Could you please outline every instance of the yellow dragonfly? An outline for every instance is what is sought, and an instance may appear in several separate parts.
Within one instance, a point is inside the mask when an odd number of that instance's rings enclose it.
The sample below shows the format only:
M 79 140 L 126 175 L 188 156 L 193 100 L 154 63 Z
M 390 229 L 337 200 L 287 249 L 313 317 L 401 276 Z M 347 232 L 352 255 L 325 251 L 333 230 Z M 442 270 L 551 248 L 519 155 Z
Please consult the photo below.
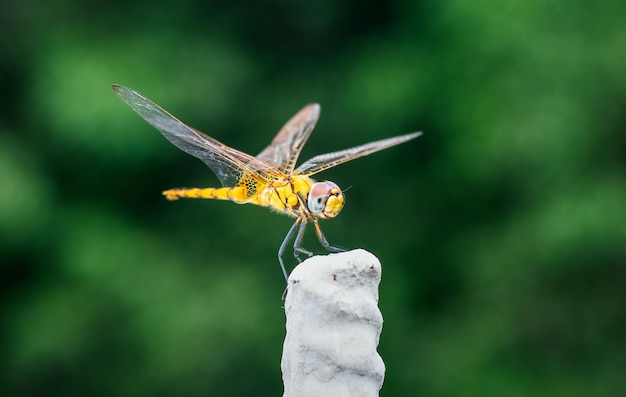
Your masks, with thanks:
M 321 107 L 317 104 L 308 104 L 288 121 L 264 150 L 255 157 L 227 146 L 215 139 L 183 123 L 140 93 L 120 85 L 112 85 L 113 91 L 137 113 L 160 132 L 173 144 L 183 151 L 203 161 L 217 176 L 223 187 L 219 188 L 177 188 L 164 191 L 163 195 L 169 200 L 176 200 L 180 198 L 198 198 L 226 200 L 241 204 L 248 203 L 259 205 L 296 218 L 279 249 L 277 257 L 286 280 L 288 276 L 282 256 L 297 230 L 294 242 L 294 257 L 301 263 L 300 255 L 312 256 L 313 252 L 303 249 L 301 245 L 307 223 L 312 222 L 321 245 L 330 252 L 340 252 L 345 250 L 329 244 L 319 225 L 319 219 L 335 218 L 344 206 L 344 195 L 338 185 L 330 181 L 315 182 L 310 176 L 345 162 L 406 142 L 422 134 L 417 132 L 377 141 L 352 148 L 316 156 L 295 168 L 299 155 L 317 122 Z

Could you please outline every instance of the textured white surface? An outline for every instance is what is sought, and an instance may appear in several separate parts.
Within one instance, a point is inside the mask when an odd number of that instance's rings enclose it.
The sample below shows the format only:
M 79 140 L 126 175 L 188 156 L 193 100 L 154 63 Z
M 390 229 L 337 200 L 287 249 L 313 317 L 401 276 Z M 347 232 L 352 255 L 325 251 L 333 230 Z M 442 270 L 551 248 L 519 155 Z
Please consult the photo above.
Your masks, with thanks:
M 383 319 L 378 307 L 378 287 L 381 276 L 381 265 L 377 258 L 365 250 L 358 250 L 309 258 L 294 269 L 290 275 L 285 303 L 287 333 L 285 339 L 281 366 L 285 391 L 283 397 L 377 397 L 383 382 L 385 366 L 376 350 L 379 340 Z

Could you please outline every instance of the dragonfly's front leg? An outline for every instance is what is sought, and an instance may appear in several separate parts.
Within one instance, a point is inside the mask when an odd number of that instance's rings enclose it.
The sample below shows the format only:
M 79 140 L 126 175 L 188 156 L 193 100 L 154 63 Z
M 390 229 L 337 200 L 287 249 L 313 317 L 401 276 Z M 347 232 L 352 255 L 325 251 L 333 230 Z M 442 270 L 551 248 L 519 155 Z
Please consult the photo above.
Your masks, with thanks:
M 294 255 L 297 261 L 301 264 L 300 254 L 307 255 L 309 257 L 313 256 L 313 253 L 301 247 L 302 240 L 303 238 L 307 223 L 307 220 L 302 220 L 299 218 L 302 222 L 300 225 L 298 232 L 294 242 Z
M 278 257 L 280 265 L 286 281 L 288 281 L 288 274 L 285 267 L 283 259 L 283 255 L 289 242 L 291 239 L 297 227 L 301 224 L 302 220 L 300 217 L 294 223 L 288 232 L 278 251 Z
M 327 250 L 331 252 L 342 252 L 346 251 L 346 249 L 339 247 L 331 246 L 328 242 L 320 227 L 319 222 L 317 218 L 313 218 L 314 228 L 315 226 L 317 236 L 322 246 Z

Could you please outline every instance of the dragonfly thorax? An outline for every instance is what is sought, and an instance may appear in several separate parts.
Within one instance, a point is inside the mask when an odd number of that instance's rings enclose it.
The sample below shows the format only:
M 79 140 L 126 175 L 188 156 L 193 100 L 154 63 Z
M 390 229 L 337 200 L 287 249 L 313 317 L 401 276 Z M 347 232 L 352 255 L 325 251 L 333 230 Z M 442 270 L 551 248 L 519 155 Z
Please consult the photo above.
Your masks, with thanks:
M 323 218 L 332 218 L 336 217 L 343 207 L 344 203 L 344 197 L 342 192 L 338 185 L 333 182 L 327 181 L 322 182 L 317 182 L 312 185 L 307 198 L 307 205 L 309 210 L 316 215 Z

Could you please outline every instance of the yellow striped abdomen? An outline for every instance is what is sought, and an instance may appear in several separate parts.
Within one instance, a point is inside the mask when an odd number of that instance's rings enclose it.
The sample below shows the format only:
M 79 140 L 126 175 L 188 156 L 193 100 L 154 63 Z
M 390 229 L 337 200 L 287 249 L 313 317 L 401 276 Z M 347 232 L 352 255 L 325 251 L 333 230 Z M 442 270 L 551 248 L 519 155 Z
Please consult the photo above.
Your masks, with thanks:
M 243 203 L 248 201 L 249 199 L 245 188 L 241 187 L 235 187 L 233 188 L 227 187 L 221 188 L 183 188 L 171 189 L 163 192 L 163 195 L 169 200 L 176 200 L 182 198 L 198 198 L 209 199 L 228 200 Z

